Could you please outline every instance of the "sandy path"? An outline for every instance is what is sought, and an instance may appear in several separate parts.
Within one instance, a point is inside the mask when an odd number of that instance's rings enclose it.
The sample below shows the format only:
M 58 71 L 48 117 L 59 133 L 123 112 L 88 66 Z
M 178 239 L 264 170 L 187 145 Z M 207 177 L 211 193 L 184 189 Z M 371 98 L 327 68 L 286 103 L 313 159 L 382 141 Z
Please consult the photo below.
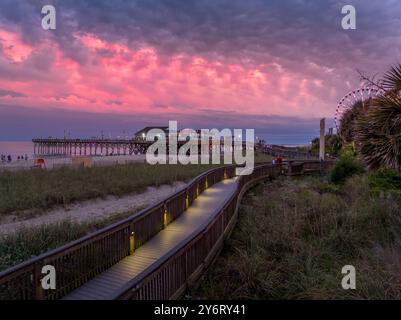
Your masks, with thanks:
M 185 186 L 185 182 L 175 182 L 171 185 L 163 185 L 159 187 L 148 187 L 144 193 L 125 196 L 118 198 L 119 197 L 110 196 L 105 199 L 101 199 L 91 200 L 69 205 L 65 208 L 59 208 L 53 209 L 40 216 L 22 220 L 16 215 L 7 215 L 2 218 L 0 222 L 0 235 L 6 235 L 14 232 L 23 226 L 29 227 L 55 223 L 70 219 L 75 222 L 86 222 L 96 220 L 100 220 L 128 210 L 138 210 L 151 205 L 162 200 Z

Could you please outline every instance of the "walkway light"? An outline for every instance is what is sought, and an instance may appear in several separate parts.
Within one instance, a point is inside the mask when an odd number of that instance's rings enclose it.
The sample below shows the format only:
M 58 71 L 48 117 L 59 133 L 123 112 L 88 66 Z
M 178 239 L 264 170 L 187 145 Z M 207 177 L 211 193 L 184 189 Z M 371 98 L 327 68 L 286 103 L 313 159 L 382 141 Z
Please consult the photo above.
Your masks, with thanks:
M 135 249 L 135 235 L 134 231 L 132 231 L 130 237 L 130 254 L 133 254 Z
M 164 227 L 166 227 L 168 223 L 168 212 L 167 208 L 165 208 L 164 213 Z

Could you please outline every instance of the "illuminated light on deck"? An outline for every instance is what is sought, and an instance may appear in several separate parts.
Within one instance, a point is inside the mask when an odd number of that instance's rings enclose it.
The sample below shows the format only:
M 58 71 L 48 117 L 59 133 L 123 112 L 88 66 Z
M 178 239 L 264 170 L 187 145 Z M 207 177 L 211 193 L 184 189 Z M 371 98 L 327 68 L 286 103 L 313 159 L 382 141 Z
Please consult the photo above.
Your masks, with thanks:
M 166 227 L 168 223 L 168 211 L 169 210 L 165 209 L 164 214 L 164 227 Z
M 135 232 L 131 232 L 130 237 L 130 254 L 134 254 L 133 253 L 135 250 Z

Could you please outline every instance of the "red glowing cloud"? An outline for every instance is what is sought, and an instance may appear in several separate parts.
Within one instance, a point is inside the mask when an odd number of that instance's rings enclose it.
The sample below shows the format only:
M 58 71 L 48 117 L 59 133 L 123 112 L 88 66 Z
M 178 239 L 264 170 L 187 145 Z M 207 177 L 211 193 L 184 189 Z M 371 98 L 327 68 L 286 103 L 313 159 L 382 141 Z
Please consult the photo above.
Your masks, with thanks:
M 0 89 L 20 93 L 14 96 L 4 95 L 0 97 L 0 102 L 34 107 L 63 108 L 80 111 L 102 112 L 147 113 L 151 114 L 164 113 L 194 114 L 214 110 L 247 114 L 317 116 L 311 107 L 322 102 L 315 91 L 322 89 L 324 79 L 312 79 L 305 74 L 286 71 L 277 62 L 271 62 L 261 65 L 240 64 L 231 62 L 227 59 L 211 60 L 198 55 L 176 54 L 168 57 L 160 56 L 155 48 L 147 46 L 133 48 L 122 42 L 111 42 L 89 33 L 77 33 L 73 36 L 85 54 L 85 62 L 77 62 L 66 55 L 54 39 L 49 38 L 34 47 L 24 43 L 18 34 L 0 28 L 0 41 L 1 47 L 0 66 L 9 72 L 0 75 Z M 318 113 L 323 114 L 328 108 L 320 108 Z

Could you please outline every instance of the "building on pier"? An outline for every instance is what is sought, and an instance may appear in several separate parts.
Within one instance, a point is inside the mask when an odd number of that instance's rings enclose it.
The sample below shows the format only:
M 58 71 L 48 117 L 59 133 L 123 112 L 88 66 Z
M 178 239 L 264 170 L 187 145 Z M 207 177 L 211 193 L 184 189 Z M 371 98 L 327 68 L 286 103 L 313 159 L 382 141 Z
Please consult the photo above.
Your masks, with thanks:
M 157 127 L 153 127 L 149 126 L 151 127 L 146 127 L 140 130 L 135 133 L 134 138 L 138 140 L 146 140 L 146 137 L 147 135 L 150 130 L 157 129 L 161 130 L 165 133 L 165 137 L 167 137 L 169 133 L 169 127 L 163 126 Z

